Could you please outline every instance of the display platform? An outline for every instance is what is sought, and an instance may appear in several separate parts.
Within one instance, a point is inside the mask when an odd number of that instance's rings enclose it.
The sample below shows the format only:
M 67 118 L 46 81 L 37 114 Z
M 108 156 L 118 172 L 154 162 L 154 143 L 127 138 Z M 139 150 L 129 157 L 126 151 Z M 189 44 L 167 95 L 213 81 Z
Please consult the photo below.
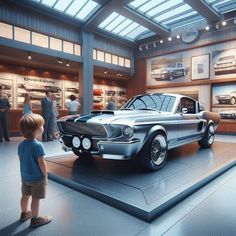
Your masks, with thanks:
M 146 172 L 138 165 L 137 161 L 126 161 L 104 160 L 98 157 L 91 160 L 81 159 L 72 154 L 47 158 L 47 162 L 49 178 L 60 183 L 77 190 L 127 212 L 137 217 L 149 222 L 175 204 L 233 166 L 236 162 L 235 144 L 229 143 L 215 142 L 211 149 L 200 149 L 197 143 L 186 145 L 169 151 L 166 165 L 161 170 L 153 172 Z

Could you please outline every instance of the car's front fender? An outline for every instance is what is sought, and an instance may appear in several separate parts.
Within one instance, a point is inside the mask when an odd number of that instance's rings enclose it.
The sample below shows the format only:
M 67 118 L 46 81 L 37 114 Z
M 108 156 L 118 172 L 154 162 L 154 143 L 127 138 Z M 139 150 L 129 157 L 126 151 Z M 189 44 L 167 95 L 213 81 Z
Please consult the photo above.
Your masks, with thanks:
M 165 128 L 163 126 L 159 125 L 154 125 L 156 126 L 153 126 L 149 129 L 144 138 L 142 144 L 141 142 L 139 147 L 138 154 L 146 143 L 149 138 L 154 132 L 158 132 L 158 131 L 162 132 L 165 136 L 167 136 L 167 132 Z

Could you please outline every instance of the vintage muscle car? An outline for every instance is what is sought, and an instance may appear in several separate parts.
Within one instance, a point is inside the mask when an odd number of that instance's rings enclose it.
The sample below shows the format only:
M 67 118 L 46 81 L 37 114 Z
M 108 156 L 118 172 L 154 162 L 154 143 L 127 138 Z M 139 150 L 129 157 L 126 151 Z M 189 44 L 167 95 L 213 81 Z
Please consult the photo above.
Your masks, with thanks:
M 165 163 L 167 156 L 167 151 L 173 148 L 189 143 L 197 141 L 201 147 L 210 147 L 214 141 L 215 131 L 220 119 L 219 114 L 205 111 L 202 110 L 200 104 L 192 98 L 181 95 L 173 94 L 147 94 L 136 96 L 130 99 L 120 110 L 110 111 L 94 111 L 89 114 L 84 114 L 64 117 L 60 118 L 57 122 L 61 142 L 65 151 L 72 151 L 77 155 L 83 158 L 91 157 L 94 154 L 99 155 L 105 159 L 127 160 L 133 158 L 139 159 L 143 166 L 150 170 L 155 170 L 161 168 Z
M 219 104 L 227 103 L 233 105 L 235 105 L 236 103 L 236 91 L 233 91 L 229 94 L 227 94 L 217 95 L 216 98 L 218 100 Z
M 215 74 L 218 75 L 216 74 L 229 73 L 235 73 L 236 69 L 236 56 L 234 55 L 230 55 L 226 56 L 219 58 L 218 63 L 217 61 L 214 65 Z
M 224 119 L 236 119 L 236 110 L 225 110 L 227 111 L 222 111 L 219 113 L 221 118 Z
M 174 78 L 181 77 L 186 75 L 186 71 L 187 71 L 183 64 L 181 62 L 177 62 L 179 63 L 165 65 L 157 69 L 152 70 L 151 73 L 152 78 L 157 80 L 161 80 L 166 79 L 173 80 Z

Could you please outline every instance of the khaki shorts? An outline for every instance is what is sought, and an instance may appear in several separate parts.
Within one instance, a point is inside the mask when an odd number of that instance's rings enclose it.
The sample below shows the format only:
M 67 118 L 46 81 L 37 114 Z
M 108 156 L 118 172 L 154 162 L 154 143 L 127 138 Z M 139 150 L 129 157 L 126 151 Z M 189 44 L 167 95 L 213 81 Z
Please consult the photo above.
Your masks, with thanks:
M 32 196 L 33 199 L 44 199 L 46 196 L 46 188 L 47 182 L 46 178 L 43 178 L 42 180 L 35 182 L 22 182 L 22 195 L 25 195 Z

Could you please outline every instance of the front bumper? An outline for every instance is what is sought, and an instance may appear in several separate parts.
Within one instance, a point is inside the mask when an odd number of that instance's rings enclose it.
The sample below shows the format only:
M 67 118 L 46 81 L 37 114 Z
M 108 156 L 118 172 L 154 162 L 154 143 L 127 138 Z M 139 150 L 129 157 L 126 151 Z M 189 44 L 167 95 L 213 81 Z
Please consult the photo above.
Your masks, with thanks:
M 138 139 L 129 140 L 125 141 L 120 141 L 100 140 L 95 140 L 91 139 L 93 144 L 93 147 L 89 150 L 84 150 L 82 147 L 76 148 L 70 143 L 65 144 L 63 137 L 59 140 L 62 144 L 62 149 L 65 151 L 71 151 L 75 150 L 79 153 L 89 153 L 93 155 L 99 155 L 104 159 L 126 160 L 130 159 L 137 154 L 140 142 Z M 71 137 L 71 141 L 72 139 L 74 137 Z

